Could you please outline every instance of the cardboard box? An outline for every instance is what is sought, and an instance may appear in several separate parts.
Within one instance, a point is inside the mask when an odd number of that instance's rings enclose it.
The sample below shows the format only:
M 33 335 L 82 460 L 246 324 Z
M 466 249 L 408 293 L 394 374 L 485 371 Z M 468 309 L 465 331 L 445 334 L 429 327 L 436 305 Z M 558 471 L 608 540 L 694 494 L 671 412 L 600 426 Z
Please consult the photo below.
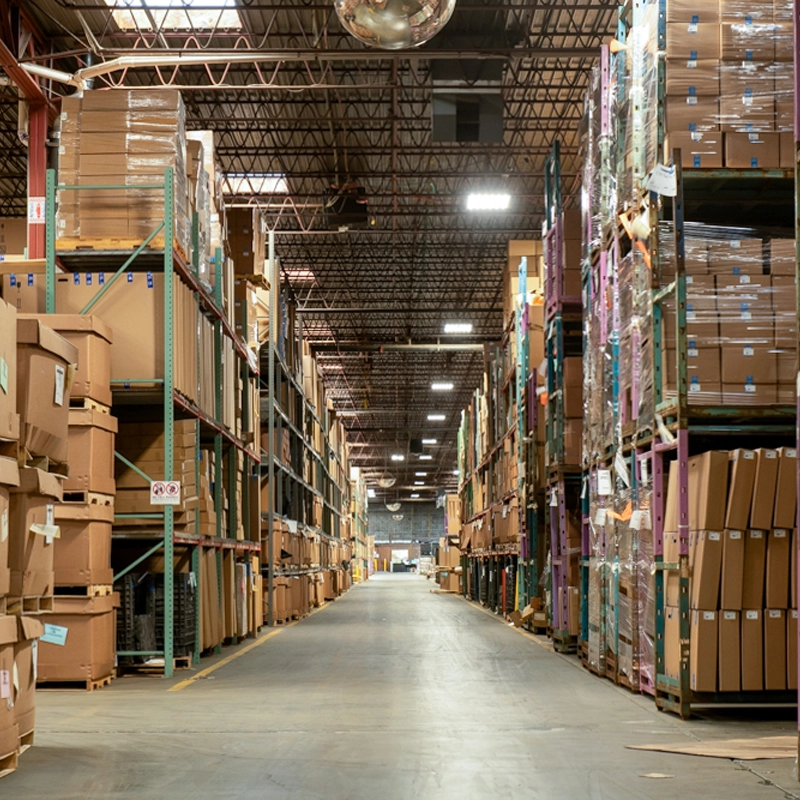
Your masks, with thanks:
M 775 503 L 773 519 L 773 527 L 778 528 L 786 528 L 791 529 L 796 526 L 796 514 L 797 492 L 796 482 L 797 476 L 797 452 L 795 448 L 782 447 L 777 450 L 779 460 L 776 487 Z
M 720 605 L 722 609 L 741 610 L 744 575 L 745 551 L 747 530 L 727 529 L 723 533 L 722 568 L 720 595 Z
M 744 576 L 742 586 L 742 605 L 744 609 L 756 607 L 764 608 L 764 590 L 767 535 L 766 531 L 751 529 L 746 532 L 744 554 Z
M 17 356 L 16 309 L 7 303 L 0 300 L 0 438 L 14 440 L 19 439 L 19 418 L 17 412 Z
M 110 406 L 112 401 L 110 382 L 111 376 L 111 347 L 113 340 L 112 328 L 94 315 L 76 315 L 54 314 L 47 317 L 47 324 L 75 346 L 78 352 L 77 368 L 71 389 L 71 398 L 89 398 L 101 404 Z
M 64 492 L 93 492 L 110 495 L 116 493 L 115 470 L 115 435 L 117 431 L 117 419 L 109 414 L 101 413 L 92 409 L 69 409 L 68 453 L 69 475 L 64 484 Z
M 9 538 L 10 595 L 16 597 L 46 596 L 53 594 L 53 563 L 54 541 L 60 533 L 56 524 L 54 503 L 62 497 L 61 482 L 55 475 L 31 468 L 22 468 L 20 472 L 20 485 L 12 488 L 10 493 Z
M 67 434 L 71 379 L 78 355 L 75 347 L 37 318 L 19 316 L 17 320 L 17 336 L 18 346 L 17 407 L 20 415 L 21 443 L 33 456 L 48 457 L 56 462 L 66 462 L 68 449 Z
M 712 274 L 729 276 L 729 280 L 718 282 L 719 288 L 727 289 L 743 283 L 748 285 L 750 280 L 742 280 L 742 276 L 760 277 L 763 273 L 763 247 L 762 240 L 757 238 L 743 238 L 720 241 L 711 240 L 708 244 L 708 254 L 709 270 Z M 760 283 L 754 279 L 753 284 Z
M 680 674 L 681 642 L 680 644 L 680 617 L 679 610 L 674 607 L 665 607 L 664 612 L 665 616 L 664 639 L 664 669 L 667 676 L 674 679 L 678 679 Z
M 796 147 L 793 132 L 779 132 L 779 166 L 783 169 L 793 169 L 795 164 L 796 152 Z
M 714 97 L 720 94 L 719 60 L 715 58 L 692 60 L 669 58 L 666 63 L 666 95 L 685 98 L 690 97 Z
M 60 537 L 55 541 L 54 558 L 54 586 L 78 586 L 107 585 L 112 583 L 111 553 L 113 506 L 101 506 L 94 504 L 69 504 L 56 504 L 55 519 L 60 529 Z
M 763 622 L 761 609 L 750 609 L 742 611 L 741 646 L 741 691 L 760 691 L 764 688 L 763 665 Z
M 792 529 L 791 546 L 790 571 L 790 608 L 797 608 L 797 580 L 798 558 L 798 528 Z
M 9 593 L 10 587 L 9 549 L 10 513 L 10 492 L 13 487 L 17 487 L 20 481 L 19 470 L 16 461 L 10 458 L 0 457 L 0 599 Z
M 665 153 L 671 154 L 674 149 L 681 149 L 681 165 L 686 168 L 722 168 L 724 158 L 723 135 L 720 131 L 698 131 L 694 132 L 678 130 L 667 134 L 665 141 Z
M 716 610 L 693 610 L 690 615 L 691 619 L 690 638 L 690 685 L 693 692 L 716 692 L 718 665 L 717 655 L 719 631 Z
M 18 254 L 22 254 L 26 251 L 27 245 L 27 217 L 9 218 L 0 218 L 0 256 Z
M 563 382 L 562 389 L 564 404 L 564 416 L 568 418 L 583 418 L 583 399 L 582 395 L 583 385 L 583 361 L 581 357 L 566 357 L 563 363 Z
M 708 23 L 718 24 L 720 20 L 719 4 L 715 2 L 698 3 L 697 0 L 671 0 L 667 5 L 666 19 L 668 23 L 678 22 L 687 24 Z
M 774 514 L 774 508 L 779 460 L 777 451 L 765 448 L 759 448 L 755 451 L 757 457 L 750 520 L 750 527 L 763 530 L 769 529 L 772 525 Z
M 690 602 L 693 609 L 706 610 L 715 610 L 719 607 L 721 572 L 723 549 L 723 537 L 721 531 L 700 531 L 693 533 L 694 541 L 694 557 L 691 582 Z
M 796 690 L 798 686 L 798 609 L 791 609 L 786 613 L 787 627 L 787 642 L 786 646 L 787 654 L 787 689 L 792 690 Z
M 764 610 L 764 690 L 785 690 L 787 685 L 787 677 L 786 673 L 787 663 L 786 646 L 787 648 L 786 634 L 787 626 L 785 609 L 770 609 Z
M 12 676 L 14 672 L 14 646 L 17 642 L 18 630 L 17 618 L 13 616 L 0 616 L 0 674 Z M 6 702 L 0 703 L 0 759 L 19 750 L 19 736 L 14 714 L 14 700 L 13 695 L 8 698 Z M 13 693 L 13 688 L 9 686 L 9 694 Z
M 770 35 L 772 24 L 772 19 L 759 20 L 753 17 L 748 16 L 735 22 L 723 22 L 720 27 L 721 57 L 723 61 L 744 62 L 766 62 L 773 61 L 775 53 L 774 42 Z
M 18 626 L 17 641 L 14 646 L 15 674 L 17 678 L 14 710 L 15 720 L 20 737 L 24 737 L 34 731 L 35 725 L 35 692 L 36 670 L 34 640 L 39 638 L 44 632 L 43 624 L 39 620 L 29 616 L 16 616 Z
M 778 133 L 745 133 L 727 132 L 725 136 L 725 166 L 732 168 L 748 168 L 771 169 L 780 167 L 780 142 Z
M 689 514 L 689 527 L 691 531 L 712 530 L 721 531 L 724 526 L 727 501 L 728 477 L 728 453 L 724 451 L 709 451 L 700 455 L 690 458 L 688 462 Z
M 666 130 L 671 134 L 687 132 L 708 131 L 719 131 L 719 97 L 707 97 L 689 98 L 667 97 L 666 102 Z M 688 104 L 687 99 L 695 101 Z
M 793 282 L 795 278 L 796 260 L 796 244 L 794 239 L 772 239 L 770 242 L 770 257 L 769 270 L 772 276 L 783 276 L 791 278 Z
M 722 343 L 722 372 L 725 384 L 754 385 L 777 383 L 777 361 L 773 346 L 756 344 Z
M 767 384 L 746 383 L 742 384 L 734 384 L 722 383 L 722 405 L 739 405 L 756 406 L 773 405 L 778 402 L 777 385 L 773 383 Z
M 679 23 L 666 23 L 666 52 L 667 58 L 685 61 L 696 61 L 708 59 L 718 59 L 720 52 L 720 26 L 715 22 L 704 22 L 696 23 L 692 21 Z
M 791 543 L 792 529 L 775 529 L 768 532 L 767 542 L 765 582 L 765 604 L 768 609 L 784 609 L 789 607 Z
M 733 450 L 729 453 L 730 470 L 730 486 L 725 521 L 726 528 L 739 529 L 746 529 L 749 525 L 750 514 L 757 459 L 754 451 L 740 448 Z M 723 606 L 723 608 L 730 608 L 730 606 Z
M 739 692 L 741 685 L 740 643 L 741 631 L 740 612 L 736 610 L 721 610 L 719 614 L 719 652 L 718 691 L 723 692 Z
M 119 596 L 115 593 L 104 597 L 80 597 L 58 596 L 54 598 L 54 609 L 52 614 L 42 615 L 40 619 L 50 625 L 66 628 L 64 645 L 39 642 L 37 682 L 95 681 L 112 675 L 116 658 L 116 608 L 119 604 Z

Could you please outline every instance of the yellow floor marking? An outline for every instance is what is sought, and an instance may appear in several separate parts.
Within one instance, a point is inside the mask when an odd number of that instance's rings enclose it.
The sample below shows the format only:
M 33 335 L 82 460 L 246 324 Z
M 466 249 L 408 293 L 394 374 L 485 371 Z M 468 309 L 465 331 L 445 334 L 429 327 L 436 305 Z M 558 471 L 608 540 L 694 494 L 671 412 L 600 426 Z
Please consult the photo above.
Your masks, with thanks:
M 179 691 L 189 686 L 196 681 L 207 676 L 222 667 L 230 663 L 241 656 L 258 647 L 273 637 L 287 629 L 296 625 L 304 620 L 296 620 L 268 633 L 242 649 L 226 657 L 217 663 L 202 670 L 191 677 L 178 683 L 166 691 L 172 692 Z M 319 607 L 314 609 L 310 612 L 309 617 L 329 606 L 329 603 L 324 603 Z

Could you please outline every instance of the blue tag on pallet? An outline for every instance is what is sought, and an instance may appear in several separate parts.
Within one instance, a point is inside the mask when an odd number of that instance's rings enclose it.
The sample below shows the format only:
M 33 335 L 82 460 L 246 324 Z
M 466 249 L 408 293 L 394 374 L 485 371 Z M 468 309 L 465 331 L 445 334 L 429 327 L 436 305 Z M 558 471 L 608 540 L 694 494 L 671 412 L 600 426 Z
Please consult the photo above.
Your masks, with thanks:
M 694 155 L 693 158 L 693 165 L 696 169 L 697 168 L 701 167 L 701 157 L 698 155 Z
M 12 273 L 9 277 L 11 287 L 16 287 L 17 285 L 16 275 Z
M 87 273 L 86 278 L 86 285 L 91 287 L 92 283 L 92 273 Z
M 689 60 L 693 61 L 697 61 L 698 59 L 698 51 L 694 50 L 690 51 L 690 58 Z
M 105 283 L 104 272 L 100 272 L 99 274 L 98 272 L 98 283 L 101 287 Z
M 127 281 L 128 283 L 132 283 L 133 281 L 133 273 L 129 272 L 127 274 Z
M 758 168 L 758 159 L 757 157 L 753 157 L 752 159 L 751 157 L 751 168 Z
M 154 288 L 154 286 L 153 273 L 148 271 L 146 274 L 147 280 L 147 288 L 150 289 Z
M 691 18 L 692 25 L 693 24 L 698 24 L 699 22 L 699 15 L 697 14 L 693 14 Z
M 73 274 L 73 279 L 74 285 L 79 286 L 80 284 L 80 274 L 76 272 L 74 273 Z
M 34 274 L 32 273 L 28 273 L 27 276 L 27 284 L 30 288 L 34 286 Z

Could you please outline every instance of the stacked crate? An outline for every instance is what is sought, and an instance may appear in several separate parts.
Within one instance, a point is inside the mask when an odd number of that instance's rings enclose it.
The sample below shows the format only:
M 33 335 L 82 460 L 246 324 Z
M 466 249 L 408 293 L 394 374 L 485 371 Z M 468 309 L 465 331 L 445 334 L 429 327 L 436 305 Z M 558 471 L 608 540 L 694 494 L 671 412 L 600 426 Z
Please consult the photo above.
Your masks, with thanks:
M 110 414 L 110 350 L 113 337 L 111 329 L 95 317 L 74 315 L 49 315 L 42 318 L 76 348 L 78 357 L 70 398 L 68 452 L 69 476 L 65 481 L 63 501 L 55 506 L 55 519 L 61 531 L 54 548 L 55 595 L 52 614 L 42 618 L 49 626 L 50 635 L 40 645 L 37 681 L 43 684 L 64 683 L 84 685 L 90 689 L 110 682 L 115 664 L 115 635 L 117 598 L 112 592 L 111 541 L 115 491 L 114 458 L 117 419 Z

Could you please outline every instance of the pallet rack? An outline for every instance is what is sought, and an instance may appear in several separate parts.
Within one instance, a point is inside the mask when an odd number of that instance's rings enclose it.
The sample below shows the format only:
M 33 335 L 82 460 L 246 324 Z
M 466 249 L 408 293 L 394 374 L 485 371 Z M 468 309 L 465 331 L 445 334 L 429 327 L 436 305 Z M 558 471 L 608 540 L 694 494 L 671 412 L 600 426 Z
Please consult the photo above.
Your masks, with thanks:
M 575 652 L 578 638 L 568 631 L 568 598 L 570 550 L 568 513 L 577 511 L 580 505 L 581 471 L 579 459 L 570 459 L 565 443 L 566 412 L 564 398 L 564 370 L 566 357 L 583 356 L 581 296 L 568 293 L 565 254 L 565 225 L 561 194 L 560 146 L 557 140 L 545 164 L 545 230 L 543 235 L 545 302 L 545 342 L 547 365 L 546 468 L 551 576 L 551 603 L 550 614 L 551 634 L 555 649 L 560 652 Z
M 267 346 L 261 349 L 261 366 L 260 401 L 262 418 L 266 419 L 267 441 L 261 452 L 261 482 L 267 481 L 267 490 L 262 489 L 262 551 L 268 554 L 261 568 L 267 580 L 267 625 L 275 625 L 275 577 L 297 574 L 297 570 L 285 570 L 275 563 L 275 521 L 284 521 L 306 534 L 337 544 L 343 543 L 344 521 L 350 519 L 350 487 L 345 458 L 329 444 L 333 413 L 325 407 L 316 408 L 297 376 L 299 341 L 296 337 L 293 312 L 285 297 L 280 298 L 279 289 L 281 285 L 278 262 L 275 253 L 274 231 L 270 231 L 268 239 L 268 267 L 270 276 L 269 317 L 273 333 Z M 288 318 L 286 334 L 274 336 L 278 330 L 279 298 Z M 365 508 L 355 526 L 365 544 L 366 517 Z M 289 452 L 279 454 L 278 442 L 289 441 Z M 314 520 L 314 502 L 322 507 L 321 520 Z M 327 565 L 338 571 L 344 570 L 343 564 Z M 320 572 L 318 566 L 304 573 Z M 289 455 L 290 464 L 285 463 L 284 455 Z
M 147 409 L 164 424 L 164 480 L 173 477 L 174 421 L 179 418 L 198 420 L 197 445 L 213 442 L 215 451 L 214 504 L 218 536 L 205 536 L 199 534 L 199 513 L 196 517 L 197 532 L 176 532 L 172 505 L 148 514 L 115 514 L 116 521 L 134 518 L 152 520 L 152 526 L 132 534 L 113 534 L 115 546 L 129 545 L 137 556 L 114 576 L 115 583 L 151 557 L 161 553 L 164 565 L 163 626 L 163 651 L 119 650 L 118 657 L 164 658 L 164 676 L 174 674 L 174 585 L 175 545 L 191 548 L 191 570 L 198 577 L 200 573 L 200 547 L 215 549 L 218 581 L 221 588 L 222 550 L 229 550 L 242 555 L 258 552 L 260 544 L 252 539 L 248 515 L 244 519 L 245 540 L 236 538 L 237 521 L 233 512 L 226 520 L 222 502 L 223 452 L 227 451 L 230 482 L 235 481 L 235 452 L 243 453 L 246 475 L 259 463 L 259 455 L 225 426 L 222 420 L 222 336 L 233 342 L 245 388 L 257 370 L 252 363 L 252 356 L 233 330 L 222 309 L 222 263 L 218 252 L 215 294 L 211 295 L 198 279 L 196 255 L 190 263 L 175 246 L 174 223 L 174 172 L 168 167 L 162 180 L 139 188 L 164 191 L 164 219 L 139 246 L 131 250 L 91 249 L 91 241 L 86 249 L 57 250 L 56 225 L 57 193 L 86 190 L 129 191 L 131 186 L 58 184 L 54 170 L 47 171 L 46 188 L 46 313 L 56 312 L 56 264 L 71 273 L 84 274 L 115 270 L 82 311 L 87 314 L 106 291 L 127 271 L 160 272 L 164 277 L 164 378 L 123 379 L 113 382 L 114 405 L 134 405 L 139 409 Z M 215 338 L 214 358 L 216 382 L 215 415 L 207 414 L 175 388 L 173 326 L 174 315 L 173 275 L 190 288 L 197 303 L 197 312 L 213 321 Z M 196 664 L 200 655 L 200 595 L 197 591 L 195 650 L 192 655 Z M 116 456 L 148 482 L 152 479 L 117 452 Z M 252 422 L 244 391 L 245 424 Z M 163 248 L 149 248 L 157 237 L 163 241 Z M 254 498 L 245 495 L 243 506 Z M 233 484 L 230 495 L 233 510 Z M 196 235 L 193 252 L 197 252 Z

